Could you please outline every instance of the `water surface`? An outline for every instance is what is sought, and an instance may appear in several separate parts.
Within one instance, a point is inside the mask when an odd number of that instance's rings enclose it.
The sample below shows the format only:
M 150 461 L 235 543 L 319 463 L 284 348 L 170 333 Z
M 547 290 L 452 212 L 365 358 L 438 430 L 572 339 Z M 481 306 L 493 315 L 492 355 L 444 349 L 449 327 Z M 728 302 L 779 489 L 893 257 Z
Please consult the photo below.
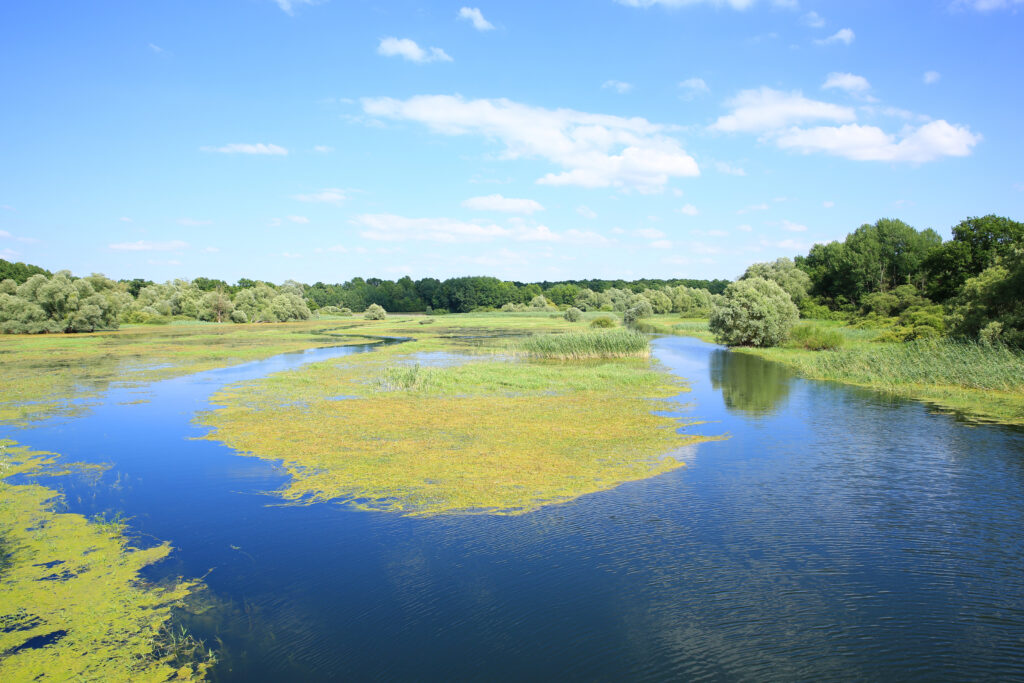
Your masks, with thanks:
M 222 644 L 216 680 L 432 679 L 519 680 L 530 677 L 602 680 L 686 678 L 735 679 L 1024 679 L 1024 433 L 1005 428 L 969 426 L 913 402 L 890 400 L 876 393 L 792 378 L 779 366 L 684 337 L 655 341 L 657 360 L 693 384 L 684 417 L 705 420 L 688 431 L 731 438 L 692 447 L 687 468 L 518 517 L 452 516 L 413 519 L 331 505 L 281 506 L 269 492 L 282 485 L 286 475 L 271 462 L 241 457 L 216 442 L 192 440 L 205 432 L 191 418 L 222 385 L 368 347 L 321 349 L 155 383 L 146 389 L 114 389 L 84 415 L 4 434 L 30 447 L 55 451 L 72 460 L 113 463 L 100 482 L 70 479 L 65 485 L 71 511 L 127 515 L 137 538 L 169 540 L 178 550 L 153 575 L 207 576 L 210 610 L 184 619 L 200 636 Z

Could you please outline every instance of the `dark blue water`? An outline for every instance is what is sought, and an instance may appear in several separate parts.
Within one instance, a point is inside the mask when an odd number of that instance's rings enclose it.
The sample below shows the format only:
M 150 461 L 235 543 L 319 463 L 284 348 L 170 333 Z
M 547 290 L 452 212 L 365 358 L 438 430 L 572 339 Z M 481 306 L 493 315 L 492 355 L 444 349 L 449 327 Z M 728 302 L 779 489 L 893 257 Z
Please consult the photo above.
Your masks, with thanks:
M 656 358 L 693 384 L 684 417 L 706 420 L 688 431 L 731 438 L 694 447 L 685 469 L 519 517 L 458 516 L 416 519 L 353 510 L 339 505 L 281 506 L 268 493 L 286 480 L 272 463 L 239 456 L 217 442 L 190 440 L 204 432 L 189 420 L 222 385 L 358 349 L 325 349 L 157 383 L 141 396 L 136 388 L 112 391 L 85 416 L 6 434 L 31 447 L 56 451 L 73 460 L 113 463 L 101 481 L 69 480 L 65 488 L 72 511 L 127 515 L 137 538 L 171 540 L 177 552 L 152 575 L 205 576 L 210 589 L 203 614 L 180 616 L 194 631 L 221 649 L 216 680 L 437 679 L 763 679 L 1024 680 L 1024 433 L 1004 428 L 969 426 L 912 402 L 893 401 L 874 393 L 790 378 L 780 366 L 681 337 L 656 339 Z M 150 403 L 120 405 L 142 397 Z

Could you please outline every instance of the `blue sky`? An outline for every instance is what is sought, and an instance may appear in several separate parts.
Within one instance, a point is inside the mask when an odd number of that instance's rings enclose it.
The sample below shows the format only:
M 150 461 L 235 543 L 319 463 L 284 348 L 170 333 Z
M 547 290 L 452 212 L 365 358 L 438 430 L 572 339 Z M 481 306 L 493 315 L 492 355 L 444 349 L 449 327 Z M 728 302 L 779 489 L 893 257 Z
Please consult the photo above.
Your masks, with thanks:
M 1024 220 L 1024 48 L 1024 0 L 814 2 L 810 0 L 581 0 L 484 3 L 252 0 L 40 1 L 0 6 L 0 257 L 86 274 L 163 279 L 198 276 L 339 282 L 355 277 L 491 275 L 520 281 L 593 277 L 736 277 L 750 263 L 804 252 L 811 244 L 840 238 L 863 223 L 890 216 L 949 235 L 950 227 L 967 216 L 994 213 Z

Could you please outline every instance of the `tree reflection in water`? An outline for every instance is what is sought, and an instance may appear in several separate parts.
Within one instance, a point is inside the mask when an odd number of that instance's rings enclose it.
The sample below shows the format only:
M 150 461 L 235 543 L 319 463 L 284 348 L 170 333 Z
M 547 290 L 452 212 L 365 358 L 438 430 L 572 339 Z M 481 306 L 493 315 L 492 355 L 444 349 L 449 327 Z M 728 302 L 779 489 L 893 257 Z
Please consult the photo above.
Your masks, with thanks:
M 750 355 L 721 350 L 711 352 L 710 361 L 710 378 L 713 388 L 721 391 L 725 405 L 730 411 L 737 411 L 749 415 L 764 415 L 773 413 L 788 396 L 791 373 L 782 365 L 766 361 Z

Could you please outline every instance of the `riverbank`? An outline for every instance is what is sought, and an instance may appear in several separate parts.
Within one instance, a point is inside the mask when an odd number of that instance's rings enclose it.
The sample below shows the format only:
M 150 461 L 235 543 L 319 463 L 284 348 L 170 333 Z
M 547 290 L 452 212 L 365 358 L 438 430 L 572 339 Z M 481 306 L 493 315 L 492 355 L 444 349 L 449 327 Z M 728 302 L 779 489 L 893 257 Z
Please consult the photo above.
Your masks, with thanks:
M 897 396 L 926 402 L 943 412 L 953 413 L 968 421 L 1024 426 L 1024 355 L 1004 348 L 958 342 L 942 338 L 899 343 L 875 341 L 879 331 L 851 328 L 832 321 L 801 321 L 800 326 L 813 326 L 842 335 L 842 346 L 833 350 L 812 350 L 792 345 L 773 348 L 736 347 L 732 351 L 753 355 L 785 365 L 807 379 L 834 381 L 881 391 Z M 705 321 L 677 321 L 667 316 L 658 316 L 653 323 L 665 331 L 714 342 Z

